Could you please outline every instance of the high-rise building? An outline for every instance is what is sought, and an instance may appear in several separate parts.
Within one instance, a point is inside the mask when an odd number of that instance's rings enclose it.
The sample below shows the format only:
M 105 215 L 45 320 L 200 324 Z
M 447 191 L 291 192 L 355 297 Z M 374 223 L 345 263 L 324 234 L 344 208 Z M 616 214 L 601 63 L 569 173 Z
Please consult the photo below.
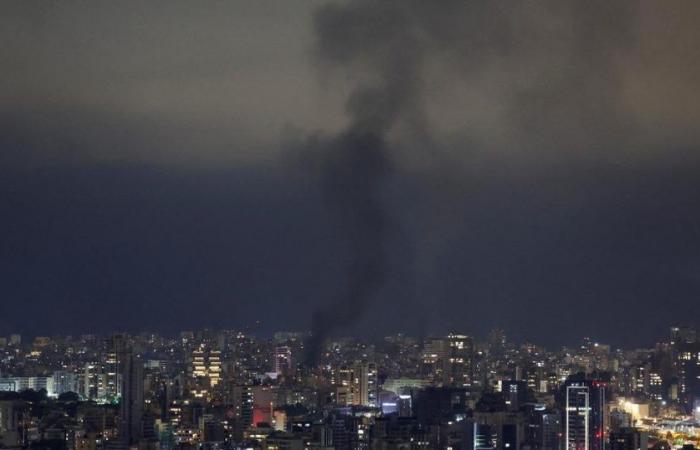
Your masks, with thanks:
M 583 384 L 573 384 L 566 387 L 565 424 L 565 441 L 567 446 L 567 450 L 590 450 L 589 436 L 590 422 L 590 393 L 588 387 Z
M 471 337 L 463 335 L 451 334 L 446 337 L 447 345 L 447 354 L 443 361 L 443 380 L 447 385 L 457 387 L 471 387 L 473 380 L 473 341 Z
M 447 355 L 447 344 L 445 340 L 441 338 L 431 338 L 426 341 L 424 347 L 422 355 L 423 377 L 433 383 L 441 382 L 443 371 L 442 366 L 442 362 Z
M 512 450 L 521 448 L 524 432 L 524 421 L 521 415 L 500 411 L 498 412 L 491 412 L 479 413 L 475 415 L 473 428 L 474 434 L 474 449 L 487 450 Z
M 104 400 L 106 397 L 106 375 L 102 365 L 98 361 L 85 363 L 85 364 L 82 368 L 78 382 L 78 389 L 83 398 L 91 400 Z
M 700 330 L 690 327 L 671 327 L 671 343 L 673 347 L 675 358 L 674 362 L 678 377 L 678 396 L 688 413 L 694 412 L 693 409 L 696 401 L 700 400 Z
M 412 408 L 414 413 L 420 422 L 433 424 L 437 423 L 457 420 L 460 417 L 466 417 L 468 393 L 465 388 L 435 387 L 427 387 L 416 392 L 412 402 Z
M 488 347 L 489 353 L 491 357 L 497 360 L 503 357 L 505 351 L 506 341 L 506 336 L 504 330 L 500 329 L 492 329 L 489 334 Z
M 374 407 L 378 406 L 378 372 L 376 364 L 372 363 L 362 363 L 358 368 L 359 399 L 358 404 L 365 406 L 369 406 Z
M 115 334 L 105 341 L 105 350 L 102 356 L 101 366 L 104 375 L 103 380 L 103 397 L 112 400 L 118 398 L 121 394 L 121 382 L 119 372 L 120 361 L 119 360 L 120 352 L 126 345 L 124 336 L 120 334 Z
M 472 387 L 474 375 L 473 356 L 474 351 L 472 337 L 458 334 L 450 334 L 443 338 L 432 338 L 426 342 L 422 357 L 425 374 L 428 378 L 445 386 L 456 387 Z
M 275 371 L 278 376 L 290 376 L 293 372 L 292 351 L 290 346 L 284 345 L 280 345 L 275 348 Z
M 356 376 L 356 371 L 354 367 L 346 366 L 342 366 L 334 371 L 332 380 L 335 387 L 334 394 L 335 398 L 334 399 L 335 403 L 340 406 L 347 406 L 359 404 L 359 387 L 358 379 Z
M 565 384 L 565 439 L 567 450 L 605 450 L 606 442 L 605 422 L 604 417 L 606 404 L 605 385 L 602 381 L 584 379 L 580 376 L 571 377 Z
M 134 354 L 130 348 L 122 348 L 119 352 L 122 385 L 121 390 L 122 394 L 121 398 L 120 417 L 120 438 L 122 443 L 130 447 L 138 444 L 143 437 L 144 397 L 143 370 L 142 363 Z
M 76 392 L 77 389 L 76 384 L 76 378 L 74 373 L 66 371 L 54 371 L 52 376 L 53 382 L 53 392 L 48 394 L 52 395 L 57 396 L 64 393 L 71 392 Z
M 365 406 L 379 406 L 378 397 L 379 393 L 378 386 L 378 372 L 376 364 L 367 362 L 349 366 L 342 366 L 335 370 L 333 376 L 335 403 L 341 406 L 348 406 L 352 405 Z
M 191 356 L 191 364 L 190 368 L 192 380 L 192 392 L 195 397 L 208 399 L 211 397 L 213 389 L 221 382 L 222 373 L 221 352 L 212 348 L 207 342 L 201 344 L 192 351 Z
M 507 380 L 502 383 L 502 391 L 504 394 L 506 405 L 509 410 L 517 410 L 526 402 L 528 395 L 528 387 L 527 382 L 520 380 Z
M 0 400 L 0 446 L 6 448 L 15 447 L 19 447 L 21 443 L 21 437 L 19 432 L 21 417 L 20 402 L 13 400 Z
M 491 425 L 474 422 L 473 427 L 473 450 L 493 450 L 497 448 L 497 434 Z
M 233 431 L 235 436 L 238 438 L 243 435 L 244 430 L 248 429 L 253 424 L 254 400 L 254 392 L 252 386 L 244 385 L 238 385 L 233 387 L 231 393 L 234 410 L 235 425 Z
M 541 435 L 542 439 L 541 446 L 542 450 L 561 450 L 562 422 L 561 415 L 558 413 L 542 413 L 541 430 Z

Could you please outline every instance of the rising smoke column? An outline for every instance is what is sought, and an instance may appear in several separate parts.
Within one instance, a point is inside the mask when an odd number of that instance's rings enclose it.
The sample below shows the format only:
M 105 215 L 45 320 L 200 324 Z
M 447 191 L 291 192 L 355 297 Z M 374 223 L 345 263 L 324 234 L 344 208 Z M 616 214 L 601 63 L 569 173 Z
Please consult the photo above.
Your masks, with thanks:
M 322 182 L 325 199 L 329 208 L 336 214 L 336 220 L 340 221 L 351 252 L 347 264 L 346 287 L 332 303 L 314 312 L 312 319 L 312 334 L 306 344 L 307 364 L 313 366 L 325 340 L 333 330 L 350 325 L 368 305 L 385 280 L 387 267 L 384 246 L 390 221 L 380 198 L 381 186 L 391 169 L 386 153 L 386 144 L 382 135 L 355 127 L 327 144 L 335 153 L 325 166 Z
M 380 7 L 358 3 L 345 6 L 332 5 L 320 9 L 315 17 L 315 27 L 318 39 L 318 56 L 321 64 L 349 68 L 357 64 L 370 69 L 363 74 L 346 101 L 347 127 L 336 136 L 324 139 L 316 145 L 315 153 L 321 160 L 321 186 L 327 206 L 337 220 L 350 249 L 347 265 L 345 288 L 334 301 L 315 311 L 312 318 L 312 334 L 306 345 L 307 365 L 314 366 L 323 344 L 331 332 L 350 325 L 361 316 L 385 282 L 387 271 L 385 248 L 391 221 L 381 197 L 383 185 L 392 172 L 392 167 L 387 136 L 399 119 L 408 111 L 412 111 L 419 100 L 419 53 L 412 43 L 413 39 L 403 18 L 390 8 L 382 12 Z
M 635 1 L 602 1 L 556 0 L 533 3 L 450 0 L 435 2 L 419 0 L 355 0 L 321 7 L 314 18 L 318 67 L 344 75 L 353 87 L 346 101 L 347 126 L 336 135 L 314 141 L 312 146 L 321 170 L 321 186 L 330 211 L 334 214 L 351 248 L 346 276 L 347 287 L 334 301 L 313 313 L 312 337 L 307 343 L 307 363 L 314 364 L 323 343 L 332 331 L 352 324 L 366 310 L 384 283 L 388 271 L 385 250 L 391 221 L 382 198 L 383 186 L 393 171 L 392 162 L 407 155 L 409 148 L 396 148 L 401 139 L 392 139 L 406 132 L 425 137 L 427 145 L 417 149 L 435 158 L 436 148 L 429 148 L 433 132 L 428 125 L 430 91 L 423 80 L 437 69 L 448 83 L 442 88 L 459 96 L 459 89 L 468 91 L 484 105 L 499 104 L 499 114 L 472 129 L 466 120 L 461 131 L 489 137 L 481 140 L 486 151 L 493 150 L 490 138 L 506 136 L 506 144 L 526 153 L 604 151 L 621 143 L 620 137 L 628 134 L 629 119 L 622 110 L 620 65 L 626 51 L 636 45 L 635 20 L 637 9 Z M 468 173 L 464 168 L 453 176 L 455 186 L 461 186 Z M 425 178 L 439 179 L 442 187 L 446 172 L 426 174 Z M 433 197 L 445 198 L 444 188 Z

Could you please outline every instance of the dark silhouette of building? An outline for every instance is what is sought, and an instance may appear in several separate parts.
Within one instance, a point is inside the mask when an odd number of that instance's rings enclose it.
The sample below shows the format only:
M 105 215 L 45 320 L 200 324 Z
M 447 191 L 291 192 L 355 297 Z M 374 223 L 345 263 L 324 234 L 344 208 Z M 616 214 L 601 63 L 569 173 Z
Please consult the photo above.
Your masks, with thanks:
M 438 423 L 442 421 L 456 420 L 456 416 L 466 416 L 468 394 L 465 388 L 430 387 L 416 392 L 416 397 L 413 403 L 413 409 L 415 414 L 422 423 Z
M 646 450 L 648 446 L 648 435 L 634 428 L 623 428 L 618 431 L 610 433 L 609 444 L 609 450 Z
M 130 446 L 138 443 L 143 436 L 142 423 L 143 425 L 143 403 L 144 399 L 143 384 L 143 370 L 139 361 L 135 356 L 131 349 L 125 349 L 122 353 L 122 393 L 120 417 L 122 426 L 121 431 L 121 438 Z
M 679 384 L 679 397 L 685 407 L 687 412 L 691 412 L 695 405 L 696 401 L 700 399 L 700 342 L 681 342 L 676 344 L 677 364 Z

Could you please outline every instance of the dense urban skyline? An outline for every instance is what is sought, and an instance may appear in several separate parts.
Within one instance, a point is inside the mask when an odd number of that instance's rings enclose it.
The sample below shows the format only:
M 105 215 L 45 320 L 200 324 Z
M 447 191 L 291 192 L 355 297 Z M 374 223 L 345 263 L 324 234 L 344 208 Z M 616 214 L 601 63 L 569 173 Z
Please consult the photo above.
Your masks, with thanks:
M 170 0 L 76 1 L 8 0 L 0 6 L 0 450 L 698 450 L 700 440 L 700 2 L 681 0 L 498 0 Z
M 492 329 L 484 339 L 456 332 L 419 338 L 400 334 L 374 339 L 365 336 L 312 341 L 306 333 L 283 331 L 261 338 L 240 330 L 190 330 L 169 337 L 151 333 L 39 337 L 28 339 L 20 334 L 0 335 L 0 446 L 13 449 L 80 450 L 116 450 L 126 448 L 144 450 L 421 450 L 694 450 L 700 437 L 700 328 L 671 326 L 654 346 L 622 350 L 586 337 L 573 346 L 553 349 L 513 339 L 505 329 Z

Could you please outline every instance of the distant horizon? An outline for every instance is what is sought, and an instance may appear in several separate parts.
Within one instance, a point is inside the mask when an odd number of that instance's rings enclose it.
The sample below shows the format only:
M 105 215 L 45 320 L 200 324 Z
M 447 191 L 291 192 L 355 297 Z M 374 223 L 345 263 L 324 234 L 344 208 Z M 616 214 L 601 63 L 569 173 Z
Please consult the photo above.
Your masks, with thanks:
M 219 328 L 204 327 L 161 332 L 154 330 L 119 330 L 95 332 L 39 334 L 9 333 L 0 334 L 0 338 L 18 334 L 22 337 L 22 345 L 29 344 L 36 338 L 63 338 L 67 337 L 76 338 L 87 336 L 93 336 L 97 338 L 107 338 L 114 335 L 123 334 L 130 336 L 137 336 L 145 334 L 151 334 L 166 338 L 176 339 L 183 333 L 204 333 L 241 332 L 248 336 L 270 340 L 274 338 L 274 334 L 281 333 L 301 334 L 307 337 L 311 335 L 310 330 L 297 330 L 283 329 L 272 331 L 262 331 L 247 330 L 243 327 Z M 564 348 L 576 348 L 586 339 L 590 339 L 593 343 L 608 346 L 613 350 L 621 350 L 625 351 L 650 348 L 658 344 L 670 342 L 670 329 L 675 327 L 686 328 L 693 328 L 693 325 L 682 325 L 676 324 L 667 326 L 668 334 L 659 337 L 652 343 L 645 343 L 641 342 L 636 346 L 625 346 L 598 339 L 592 335 L 583 335 L 575 342 L 570 342 L 555 344 L 546 344 L 533 340 L 509 334 L 507 329 L 497 328 L 490 329 L 504 331 L 507 343 L 517 345 L 530 344 L 554 351 Z M 374 342 L 392 337 L 402 336 L 420 341 L 428 339 L 444 337 L 450 334 L 462 334 L 472 338 L 479 343 L 487 343 L 489 338 L 488 334 L 471 334 L 463 330 L 449 330 L 444 332 L 436 331 L 420 336 L 405 332 L 398 332 L 382 335 L 378 334 L 369 336 L 365 334 L 346 334 L 340 333 L 329 338 L 328 343 L 347 339 L 365 342 Z M 31 340 L 26 340 L 27 336 Z

